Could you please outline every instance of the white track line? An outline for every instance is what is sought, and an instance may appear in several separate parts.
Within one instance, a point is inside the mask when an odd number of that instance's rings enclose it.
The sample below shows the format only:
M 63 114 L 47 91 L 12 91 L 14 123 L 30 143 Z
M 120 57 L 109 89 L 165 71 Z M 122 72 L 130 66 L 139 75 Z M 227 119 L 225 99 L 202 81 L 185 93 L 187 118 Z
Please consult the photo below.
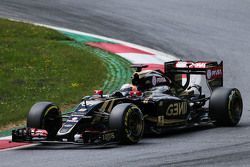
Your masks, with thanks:
M 5 137 L 1 137 L 0 140 L 12 140 L 12 136 L 7 136 Z

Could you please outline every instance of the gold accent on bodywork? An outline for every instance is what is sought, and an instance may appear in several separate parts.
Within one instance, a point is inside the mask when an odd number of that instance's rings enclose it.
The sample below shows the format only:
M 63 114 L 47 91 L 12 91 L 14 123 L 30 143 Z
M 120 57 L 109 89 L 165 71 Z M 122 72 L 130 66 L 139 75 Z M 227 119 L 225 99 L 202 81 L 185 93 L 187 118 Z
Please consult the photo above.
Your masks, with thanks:
M 164 119 L 164 125 L 169 125 L 179 123 L 183 123 L 187 121 L 183 119 Z M 152 117 L 148 116 L 150 117 L 145 117 L 145 120 L 157 123 L 157 125 L 160 124 L 158 125 L 162 124 L 162 119 L 162 118 L 160 119 L 158 118 L 162 116 L 156 117 Z M 160 120 L 161 122 L 159 122 Z
M 164 126 L 164 122 L 165 124 L 164 120 L 164 116 L 158 116 L 157 125 L 158 126 Z
M 140 72 L 135 72 L 133 75 L 137 74 L 139 77 L 139 79 L 143 78 L 145 75 L 153 71 L 154 70 L 144 70 Z
M 115 101 L 118 101 L 115 99 L 110 99 L 112 100 L 108 100 L 103 103 L 100 109 L 100 111 L 105 112 L 111 112 L 112 109 L 115 103 Z
M 114 104 L 115 100 L 111 100 L 111 102 L 107 111 L 110 112 L 111 112 L 112 109 Z
M 109 103 L 109 99 L 108 101 L 105 101 L 102 105 L 100 109 L 103 113 L 106 109 Z

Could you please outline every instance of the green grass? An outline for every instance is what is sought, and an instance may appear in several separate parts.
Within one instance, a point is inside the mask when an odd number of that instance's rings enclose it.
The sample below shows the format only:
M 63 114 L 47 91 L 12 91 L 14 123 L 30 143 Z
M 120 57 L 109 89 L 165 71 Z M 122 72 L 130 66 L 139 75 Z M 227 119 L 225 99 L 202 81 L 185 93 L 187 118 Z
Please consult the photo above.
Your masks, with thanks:
M 0 128 L 11 123 L 25 119 L 30 108 L 35 102 L 48 100 L 52 101 L 61 106 L 77 103 L 83 95 L 92 94 L 92 90 L 100 88 L 105 80 L 107 70 L 104 63 L 87 48 L 78 48 L 68 45 L 69 42 L 75 43 L 71 39 L 55 31 L 48 29 L 27 24 L 0 19 Z

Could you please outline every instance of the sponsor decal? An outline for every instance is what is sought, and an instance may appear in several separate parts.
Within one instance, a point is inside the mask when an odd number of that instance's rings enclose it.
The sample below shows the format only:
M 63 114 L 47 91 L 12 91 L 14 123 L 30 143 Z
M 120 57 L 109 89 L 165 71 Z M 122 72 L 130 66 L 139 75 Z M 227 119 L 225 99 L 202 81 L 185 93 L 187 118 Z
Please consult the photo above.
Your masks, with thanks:
M 88 110 L 86 108 L 82 108 L 77 111 L 82 112 L 84 112 Z
M 160 78 L 157 78 L 157 83 L 162 83 L 166 82 L 166 79 L 162 77 L 158 77 Z
M 176 67 L 185 68 L 187 68 L 189 64 L 189 68 L 206 68 L 206 66 L 207 62 L 195 62 L 197 63 L 191 62 L 177 62 L 176 65 Z
M 174 103 L 169 105 L 166 111 L 166 116 L 178 116 L 185 115 L 187 112 L 187 102 L 177 102 L 179 103 Z
M 71 117 L 71 118 L 67 120 L 67 122 L 71 122 L 75 123 L 78 122 L 78 117 Z
M 208 69 L 207 72 L 207 79 L 209 79 L 210 80 L 212 76 L 212 72 L 211 69 Z
M 49 134 L 48 133 L 46 130 L 40 129 L 31 128 L 31 136 L 34 137 L 45 137 Z
M 70 124 L 66 124 L 62 127 L 69 128 L 70 128 L 74 125 Z
M 98 104 L 100 101 L 96 100 L 91 100 L 93 101 L 86 101 L 86 103 L 88 107 Z M 83 102 L 82 102 L 79 104 L 83 107 L 86 107 L 85 104 L 84 100 Z
M 167 82 L 165 81 L 167 80 L 163 77 L 159 77 L 153 76 L 152 79 L 152 85 L 155 86 L 158 84 L 163 83 Z
M 199 62 L 197 63 L 193 63 L 188 67 L 191 68 L 206 68 L 206 64 L 208 63 L 203 62 Z
M 220 78 L 222 78 L 223 74 L 222 68 L 220 67 L 214 67 L 209 69 L 208 68 L 206 76 L 208 80 Z
M 106 141 L 110 141 L 114 139 L 115 139 L 115 133 L 113 132 L 109 133 L 107 133 L 102 135 L 103 140 Z

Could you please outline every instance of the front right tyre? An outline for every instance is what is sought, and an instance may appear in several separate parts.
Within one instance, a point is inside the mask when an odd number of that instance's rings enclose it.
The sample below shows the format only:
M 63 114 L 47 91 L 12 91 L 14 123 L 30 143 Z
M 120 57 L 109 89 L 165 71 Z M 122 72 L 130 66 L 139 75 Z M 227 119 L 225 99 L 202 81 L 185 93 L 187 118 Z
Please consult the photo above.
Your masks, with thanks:
M 117 105 L 112 109 L 109 120 L 109 125 L 111 129 L 116 129 L 117 131 L 118 141 L 119 139 L 120 144 L 134 144 L 139 142 L 142 137 L 144 130 L 144 119 L 143 115 L 141 111 L 136 105 L 129 103 L 123 103 Z

